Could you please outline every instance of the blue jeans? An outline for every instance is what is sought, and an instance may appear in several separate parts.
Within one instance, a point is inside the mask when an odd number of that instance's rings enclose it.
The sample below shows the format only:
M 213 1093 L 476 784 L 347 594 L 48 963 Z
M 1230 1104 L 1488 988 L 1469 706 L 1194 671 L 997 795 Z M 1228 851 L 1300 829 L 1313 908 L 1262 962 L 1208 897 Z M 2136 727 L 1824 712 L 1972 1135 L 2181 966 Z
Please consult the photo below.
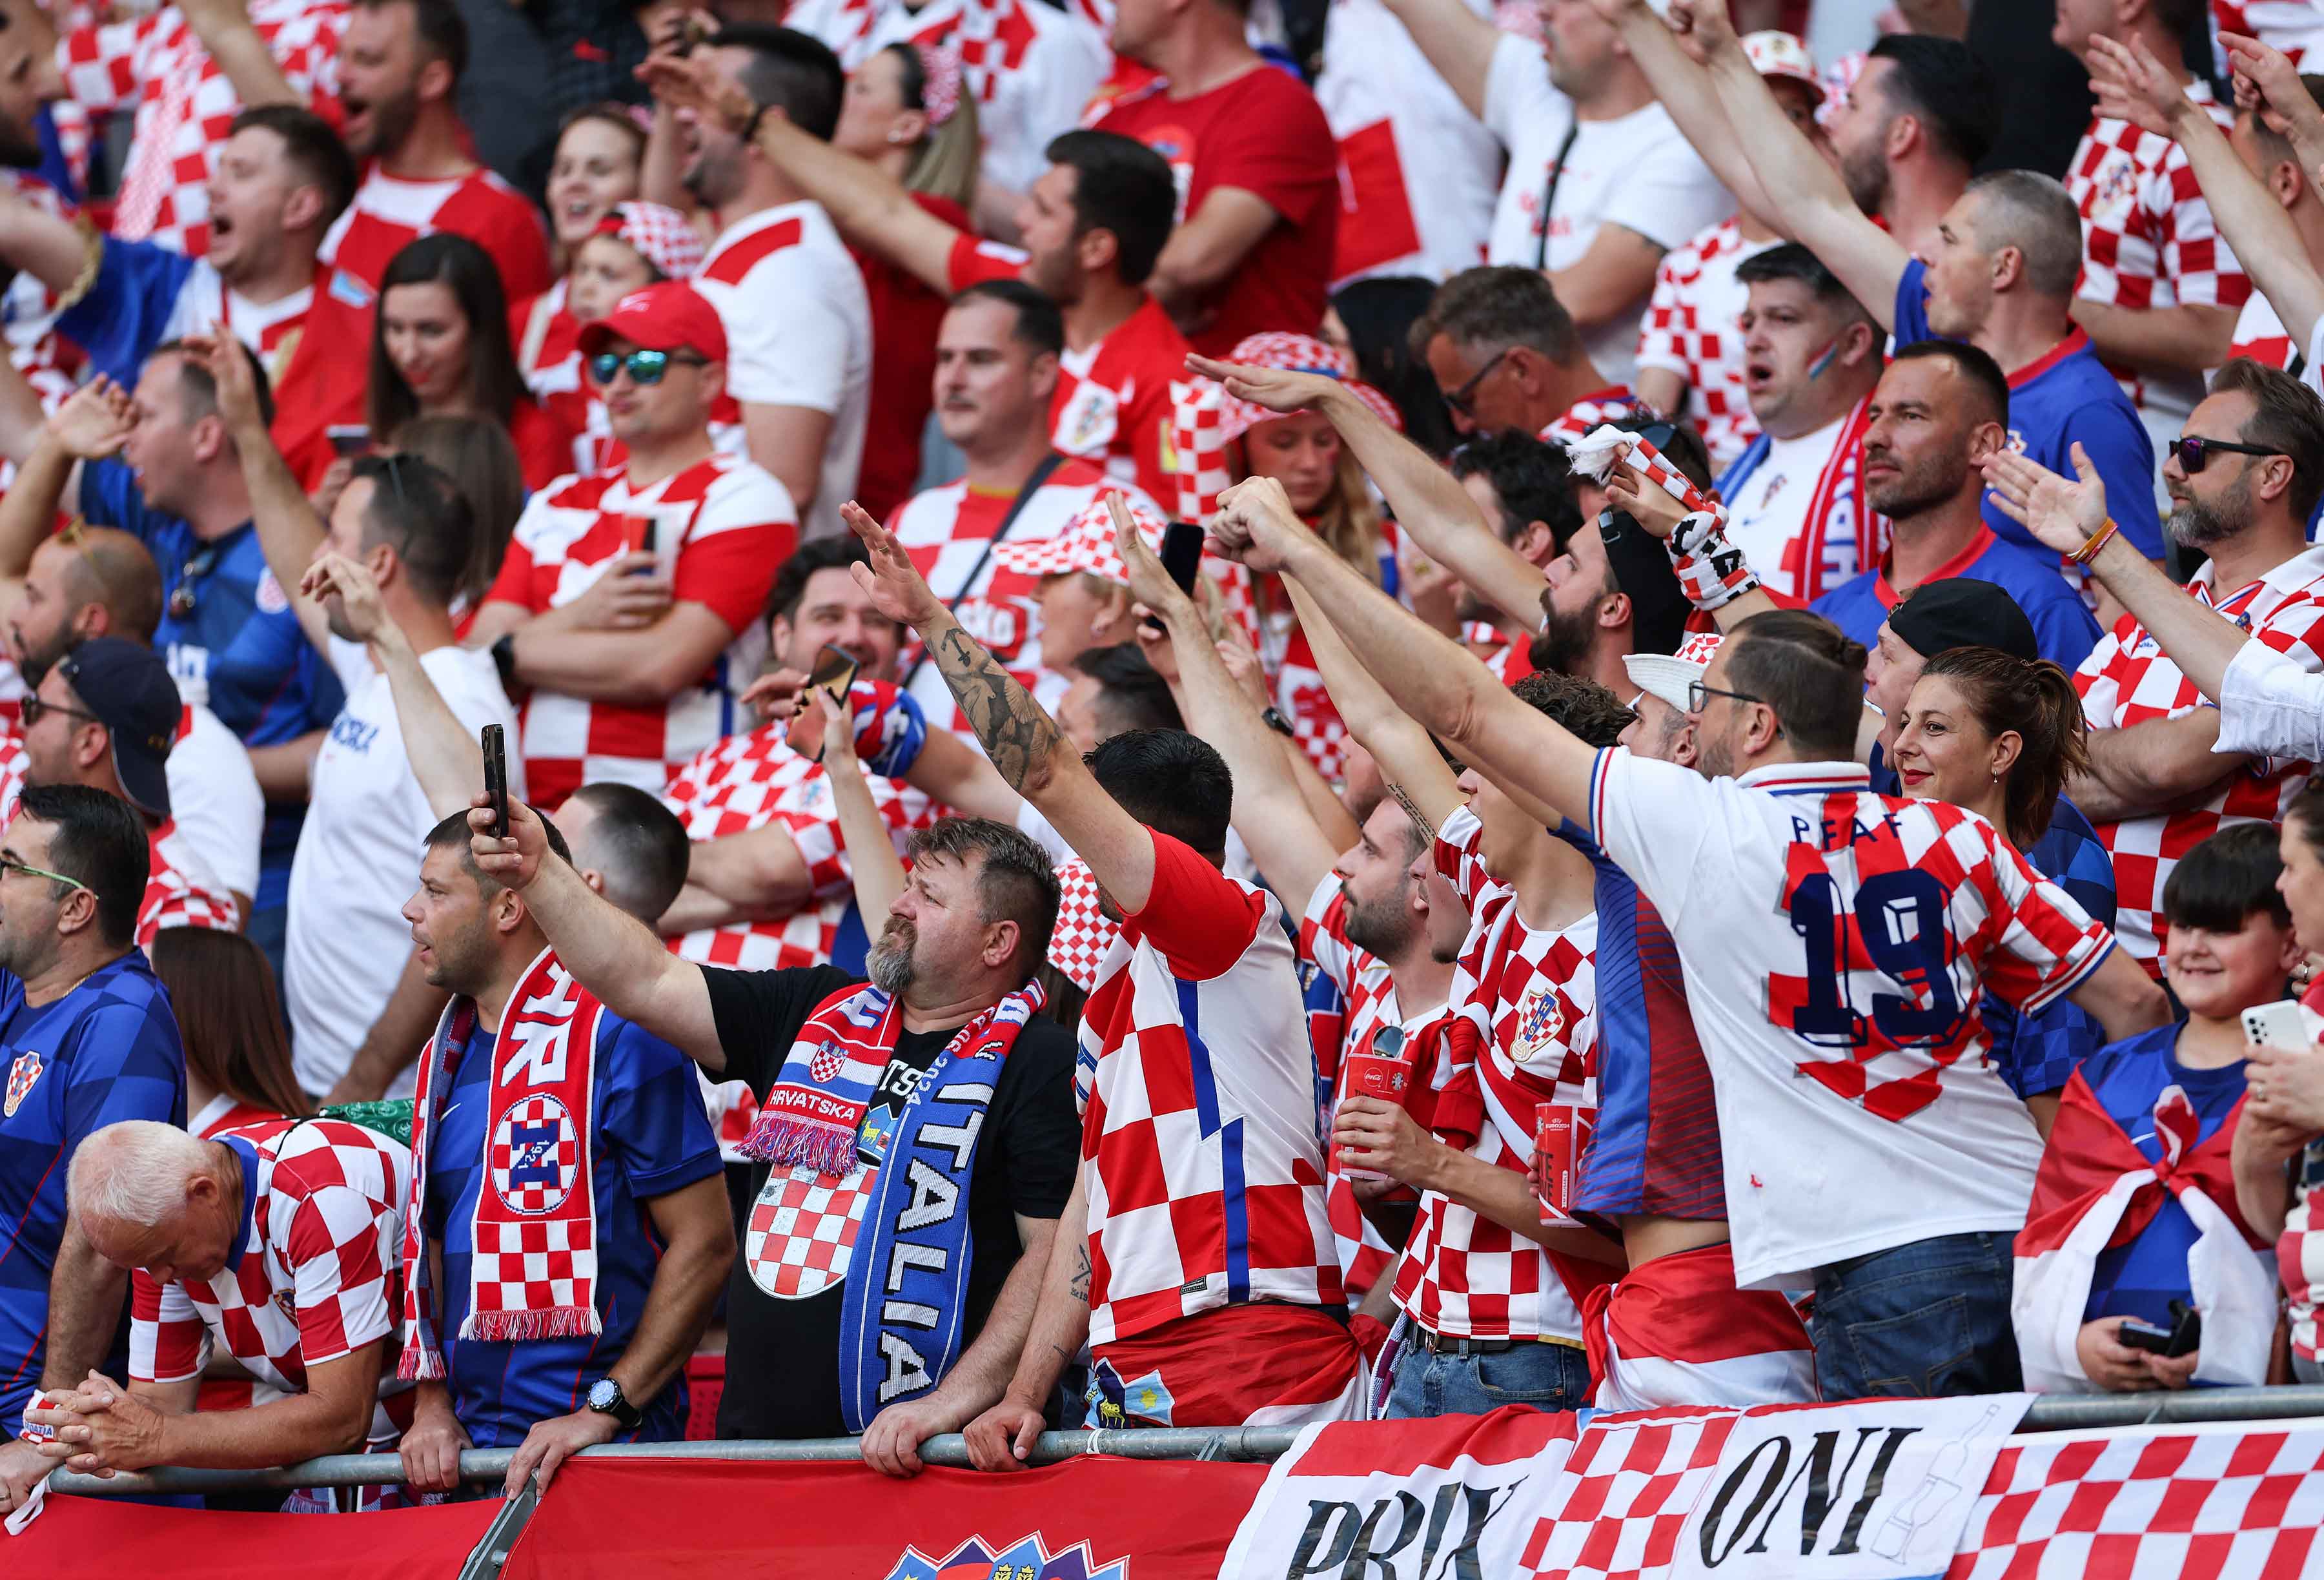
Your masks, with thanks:
M 1430 1418 L 1453 1414 L 1485 1414 L 1515 1403 L 1554 1413 L 1584 1409 L 1592 1399 L 1588 1361 L 1582 1349 L 1528 1341 L 1498 1353 L 1467 1356 L 1440 1355 L 1415 1348 L 1406 1350 L 1399 1358 L 1385 1412 L 1387 1418 Z
M 1873 1397 L 1934 1397 L 2012 1391 L 2023 1386 L 2020 1363 L 2010 1317 L 2014 1236 L 1998 1233 L 1974 1233 L 1935 1237 L 1831 1265 L 1820 1270 L 1808 1324 L 1822 1397 L 1827 1402 Z

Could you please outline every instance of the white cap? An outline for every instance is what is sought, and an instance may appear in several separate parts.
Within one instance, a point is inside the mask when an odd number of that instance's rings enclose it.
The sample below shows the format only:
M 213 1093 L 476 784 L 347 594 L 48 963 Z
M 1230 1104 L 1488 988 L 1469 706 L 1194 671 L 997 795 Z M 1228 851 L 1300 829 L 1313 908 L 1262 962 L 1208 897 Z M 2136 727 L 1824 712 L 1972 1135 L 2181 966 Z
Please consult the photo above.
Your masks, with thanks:
M 1719 632 L 1691 633 L 1675 654 L 1634 653 L 1624 655 L 1624 665 L 1630 682 L 1679 712 L 1688 711 L 1690 685 L 1703 679 L 1712 654 L 1716 653 L 1723 639 Z
M 1823 87 L 1809 47 L 1798 36 L 1781 31 L 1768 30 L 1750 32 L 1740 41 L 1752 69 L 1763 78 L 1784 79 L 1800 82 L 1822 94 Z

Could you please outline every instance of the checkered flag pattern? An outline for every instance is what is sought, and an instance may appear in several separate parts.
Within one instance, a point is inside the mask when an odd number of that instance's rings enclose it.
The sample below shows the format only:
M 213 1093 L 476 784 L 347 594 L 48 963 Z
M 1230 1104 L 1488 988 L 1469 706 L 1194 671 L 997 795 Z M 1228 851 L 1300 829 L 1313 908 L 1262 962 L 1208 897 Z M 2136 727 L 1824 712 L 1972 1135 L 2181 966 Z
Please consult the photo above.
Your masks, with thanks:
M 2240 1422 L 2157 1432 L 2151 1428 L 2016 1438 L 2002 1449 L 1969 1517 L 1947 1580 L 2029 1580 L 2037 1575 L 2107 1576 L 2111 1580 L 2290 1580 L 2316 1573 L 2324 1557 L 2324 1426 L 2306 1425 L 2271 1431 Z
M 1048 954 L 1049 963 L 1087 993 L 1098 981 L 1100 968 L 1120 935 L 1120 925 L 1104 917 L 1099 908 L 1099 887 L 1086 863 L 1076 857 L 1059 864 L 1055 872 L 1060 886 L 1060 901 Z
M 1224 427 L 1230 398 L 1222 385 L 1208 380 L 1173 382 L 1173 444 L 1176 458 L 1176 519 L 1204 522 L 1217 511 L 1219 496 L 1234 480 L 1228 466 Z
M 1637 1416 L 1600 1415 L 1592 1418 L 1568 1457 L 1563 1474 L 1571 1485 L 1558 1503 L 1556 1517 L 1542 1520 L 1529 1539 L 1524 1556 L 1526 1572 L 1564 1580 L 1645 1580 L 1669 1571 L 1690 1511 L 1706 1490 L 1729 1435 L 1740 1417 L 1734 1412 L 1668 1410 Z
M 1150 507 L 1134 497 L 1110 490 L 1098 494 L 1058 535 L 1044 540 L 1002 541 L 992 550 L 992 559 L 999 568 L 1037 578 L 1080 572 L 1127 586 L 1130 573 L 1119 554 L 1110 500 L 1120 496 L 1135 526 L 1149 549 L 1158 553 L 1165 523 Z
M 838 1180 L 802 1164 L 770 1179 L 752 1208 L 745 1233 L 744 1254 L 751 1275 L 760 1288 L 777 1298 L 805 1299 L 839 1284 L 846 1275 L 864 1209 L 877 1178 L 877 1170 L 861 1169 Z

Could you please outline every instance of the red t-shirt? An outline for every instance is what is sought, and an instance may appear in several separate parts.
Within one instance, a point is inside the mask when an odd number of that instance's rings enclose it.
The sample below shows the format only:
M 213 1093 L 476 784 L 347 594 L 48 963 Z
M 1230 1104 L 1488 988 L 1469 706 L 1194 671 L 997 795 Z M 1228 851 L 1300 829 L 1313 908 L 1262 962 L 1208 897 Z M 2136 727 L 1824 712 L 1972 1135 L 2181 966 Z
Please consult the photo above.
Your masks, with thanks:
M 923 431 L 932 409 L 936 337 L 948 301 L 913 275 L 883 258 L 851 247 L 864 280 L 872 328 L 872 350 L 866 431 L 855 498 L 876 519 L 884 520 L 913 493 L 920 472 Z M 914 192 L 912 198 L 923 209 L 950 226 L 965 232 L 971 225 L 967 212 L 950 199 Z
M 1277 211 L 1278 222 L 1246 255 L 1237 271 L 1212 299 L 1214 316 L 1193 338 L 1195 350 L 1222 356 L 1244 337 L 1265 330 L 1314 334 L 1323 319 L 1334 263 L 1339 207 L 1338 152 L 1324 115 L 1310 91 L 1287 72 L 1262 65 L 1205 94 L 1173 99 L 1159 82 L 1143 96 L 1127 97 L 1104 115 L 1097 129 L 1134 137 L 1161 153 L 1173 168 L 1181 195 L 1180 222 L 1198 213 L 1213 189 L 1229 186 L 1253 193 Z

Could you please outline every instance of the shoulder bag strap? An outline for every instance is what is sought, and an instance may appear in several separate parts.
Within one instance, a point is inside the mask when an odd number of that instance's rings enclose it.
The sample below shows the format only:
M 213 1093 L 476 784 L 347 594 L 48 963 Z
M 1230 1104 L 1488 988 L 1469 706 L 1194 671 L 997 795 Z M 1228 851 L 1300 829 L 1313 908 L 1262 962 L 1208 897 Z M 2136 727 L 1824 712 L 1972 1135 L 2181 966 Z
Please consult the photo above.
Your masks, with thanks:
M 1018 492 L 991 537 L 988 540 L 956 594 L 945 602 L 948 612 L 955 612 L 975 587 L 995 549 L 1006 539 L 1024 509 L 1065 457 L 1053 450 L 1045 457 Z M 928 656 L 925 645 L 899 683 L 899 690 L 908 689 Z

